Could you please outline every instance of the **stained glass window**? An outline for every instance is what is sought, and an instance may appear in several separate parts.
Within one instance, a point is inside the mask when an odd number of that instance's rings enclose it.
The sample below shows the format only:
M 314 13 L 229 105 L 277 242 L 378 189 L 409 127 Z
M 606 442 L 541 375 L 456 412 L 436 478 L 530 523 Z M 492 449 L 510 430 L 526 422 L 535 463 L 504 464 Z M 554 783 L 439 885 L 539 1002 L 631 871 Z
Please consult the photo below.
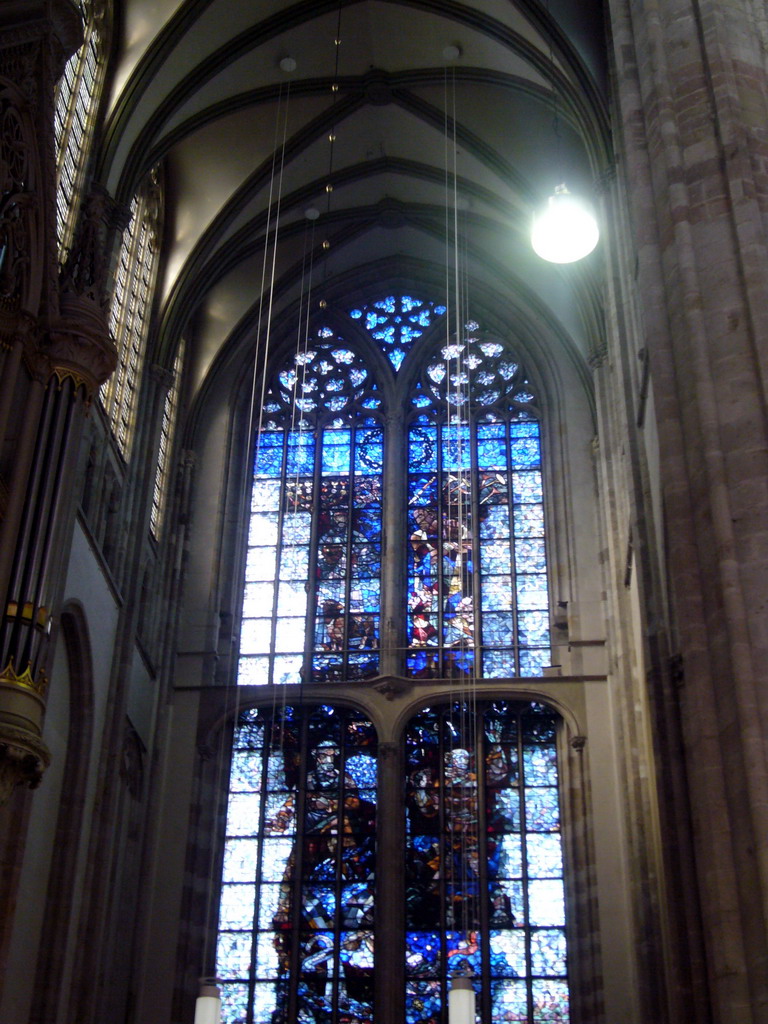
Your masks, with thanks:
M 281 1024 L 288 1021 L 362 1024 L 373 1021 L 374 896 L 376 880 L 375 836 L 377 771 L 375 731 L 370 721 L 359 713 L 326 705 L 308 709 L 288 706 L 274 711 L 250 710 L 241 713 L 234 736 L 220 903 L 216 972 L 221 981 L 223 1020 L 231 1024 Z
M 545 540 L 539 414 L 535 395 L 520 363 L 502 342 L 484 333 L 476 322 L 469 322 L 460 342 L 445 343 L 427 364 L 410 400 L 416 411 L 408 436 L 408 586 L 406 614 L 408 618 L 407 674 L 417 678 L 450 677 L 469 673 L 488 678 L 541 675 L 544 667 L 550 664 L 549 601 Z
M 120 451 L 127 459 L 133 435 L 136 408 L 149 326 L 149 320 L 157 269 L 157 259 L 161 213 L 161 193 L 157 172 L 153 171 L 131 203 L 130 221 L 123 234 L 109 318 L 110 331 L 115 340 L 118 352 L 118 364 L 114 374 L 102 387 L 100 395 Z
M 171 450 L 178 409 L 180 380 L 183 363 L 185 346 L 184 339 L 181 339 L 174 362 L 172 380 L 165 397 L 159 442 L 158 457 L 150 516 L 150 529 L 153 536 L 159 538 L 168 499 L 169 482 L 171 466 Z
M 241 632 L 238 680 L 240 684 L 330 682 L 376 676 L 379 665 L 383 459 L 384 434 L 375 412 L 380 405 L 376 385 L 362 359 L 329 328 L 320 328 L 310 349 L 294 354 L 278 371 L 264 403 L 264 418 L 257 436 Z
M 362 322 L 371 336 L 385 353 L 397 372 L 413 344 L 435 320 L 446 312 L 446 306 L 407 295 L 390 295 L 351 310 L 349 314 L 353 319 Z
M 60 256 L 71 243 L 76 215 L 76 200 L 81 189 L 94 128 L 96 111 L 104 70 L 104 45 L 105 23 L 109 5 L 96 3 L 91 0 L 82 0 L 79 5 L 83 19 L 84 40 L 80 49 L 69 58 L 57 87 L 54 120 L 57 155 L 57 234 Z
M 471 707 L 463 702 L 441 709 L 426 709 L 409 722 L 406 737 L 407 760 L 405 881 L 406 887 L 406 1024 L 434 1024 L 447 1018 L 447 990 L 452 974 L 470 975 L 476 989 L 478 1019 L 533 1024 L 569 1021 L 562 844 L 560 832 L 555 716 L 544 706 L 497 701 Z

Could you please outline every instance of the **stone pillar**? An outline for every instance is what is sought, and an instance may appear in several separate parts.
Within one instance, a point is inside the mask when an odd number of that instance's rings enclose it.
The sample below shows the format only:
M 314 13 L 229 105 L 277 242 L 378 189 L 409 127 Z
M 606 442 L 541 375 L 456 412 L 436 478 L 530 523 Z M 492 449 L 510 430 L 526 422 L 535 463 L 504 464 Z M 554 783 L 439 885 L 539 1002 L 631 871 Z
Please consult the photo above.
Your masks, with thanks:
M 713 1020 L 743 1024 L 768 1021 L 768 671 L 768 622 L 765 579 L 768 574 L 768 428 L 766 412 L 768 365 L 768 79 L 765 72 L 765 11 L 747 0 L 610 0 L 620 159 L 627 186 L 642 344 L 647 351 L 659 437 L 661 489 L 665 514 L 672 636 L 679 654 L 678 701 L 691 806 L 694 859 L 690 880 L 669 878 L 670 893 L 698 882 L 707 964 L 701 987 L 708 985 Z M 656 746 L 660 772 L 678 757 L 657 725 Z M 654 693 L 660 678 L 652 671 L 647 679 L 652 704 L 661 709 L 670 695 Z M 668 831 L 661 841 L 676 842 Z
M 97 388 L 113 371 L 116 359 L 104 315 L 102 198 L 88 203 L 68 268 L 59 282 L 55 216 L 54 87 L 67 58 L 80 42 L 80 19 L 69 0 L 11 1 L 0 10 L 0 346 L 4 351 L 3 375 L 0 381 L 0 512 L 0 803 L 21 783 L 37 785 L 48 759 L 40 738 L 53 606 L 64 568 L 61 553 L 74 496 L 70 487 L 83 417 Z

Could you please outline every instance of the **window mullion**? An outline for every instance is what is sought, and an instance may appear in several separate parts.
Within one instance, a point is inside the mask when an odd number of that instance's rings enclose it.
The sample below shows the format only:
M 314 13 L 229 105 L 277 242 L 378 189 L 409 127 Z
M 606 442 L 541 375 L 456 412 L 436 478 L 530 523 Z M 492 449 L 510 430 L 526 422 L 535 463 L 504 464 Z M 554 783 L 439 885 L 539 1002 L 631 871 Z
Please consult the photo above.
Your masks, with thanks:
M 482 628 L 483 624 L 481 547 L 480 526 L 480 472 L 477 441 L 477 423 L 470 418 L 469 429 L 470 461 L 470 485 L 469 489 L 472 563 L 473 568 L 471 584 L 472 596 L 473 644 L 474 674 L 480 677 L 483 672 L 483 663 Z
M 316 649 L 318 571 L 318 543 L 322 496 L 322 467 L 326 425 L 317 427 L 312 492 L 311 521 L 308 559 L 306 624 L 304 650 L 304 663 L 302 678 L 305 683 L 312 682 Z

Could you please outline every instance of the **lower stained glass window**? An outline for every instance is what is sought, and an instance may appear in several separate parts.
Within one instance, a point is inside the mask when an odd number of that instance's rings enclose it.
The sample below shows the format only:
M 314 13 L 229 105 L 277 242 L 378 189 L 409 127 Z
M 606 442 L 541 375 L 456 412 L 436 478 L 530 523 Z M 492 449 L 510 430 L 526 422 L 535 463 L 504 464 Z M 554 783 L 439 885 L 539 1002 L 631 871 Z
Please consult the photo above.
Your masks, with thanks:
M 229 1024 L 367 1024 L 373 1020 L 373 964 L 377 753 L 374 727 L 362 714 L 325 705 L 310 709 L 287 707 L 274 711 L 248 710 L 240 715 L 234 737 L 222 880 L 216 968 L 222 991 L 222 1019 Z
M 406 802 L 406 1024 L 438 1024 L 447 1020 L 447 991 L 451 975 L 471 975 L 476 990 L 478 1019 L 524 1024 L 565 1023 L 569 1021 L 562 844 L 560 830 L 555 715 L 541 705 L 497 702 L 471 707 L 459 702 L 443 709 L 425 709 L 409 723 L 406 738 L 407 773 Z

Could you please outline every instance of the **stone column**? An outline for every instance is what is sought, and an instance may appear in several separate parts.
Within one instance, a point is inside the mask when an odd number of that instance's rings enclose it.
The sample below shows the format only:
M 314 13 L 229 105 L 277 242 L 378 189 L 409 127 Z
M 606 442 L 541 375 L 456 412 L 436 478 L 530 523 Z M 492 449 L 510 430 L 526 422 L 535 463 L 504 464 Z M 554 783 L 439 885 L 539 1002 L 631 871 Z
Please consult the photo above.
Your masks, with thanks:
M 71 481 L 83 417 L 95 391 L 114 369 L 115 359 L 102 304 L 103 253 L 100 204 L 88 208 L 74 250 L 74 261 L 59 284 L 55 216 L 54 87 L 67 58 L 80 42 L 80 23 L 75 7 L 64 0 L 8 2 L 0 10 L 0 345 L 5 352 L 0 391 L 0 495 L 2 499 L 0 540 L 0 803 L 21 783 L 36 785 L 49 757 L 40 739 L 53 604 L 64 568 L 61 556 L 66 525 L 71 523 Z
M 694 860 L 689 869 L 699 888 L 707 962 L 706 985 L 714 1021 L 744 1024 L 768 1020 L 768 710 L 768 623 L 765 580 L 768 573 L 768 426 L 766 416 L 768 340 L 768 84 L 765 61 L 765 15 L 762 5 L 711 0 L 610 0 L 617 95 L 618 145 L 627 186 L 642 341 L 647 352 L 658 426 L 661 488 L 665 512 L 672 634 L 679 653 L 678 700 L 691 805 Z M 657 723 L 656 743 L 660 769 L 677 757 Z M 652 671 L 647 679 L 652 703 L 661 709 L 669 695 L 653 693 L 660 680 Z M 669 879 L 672 891 L 687 880 Z

